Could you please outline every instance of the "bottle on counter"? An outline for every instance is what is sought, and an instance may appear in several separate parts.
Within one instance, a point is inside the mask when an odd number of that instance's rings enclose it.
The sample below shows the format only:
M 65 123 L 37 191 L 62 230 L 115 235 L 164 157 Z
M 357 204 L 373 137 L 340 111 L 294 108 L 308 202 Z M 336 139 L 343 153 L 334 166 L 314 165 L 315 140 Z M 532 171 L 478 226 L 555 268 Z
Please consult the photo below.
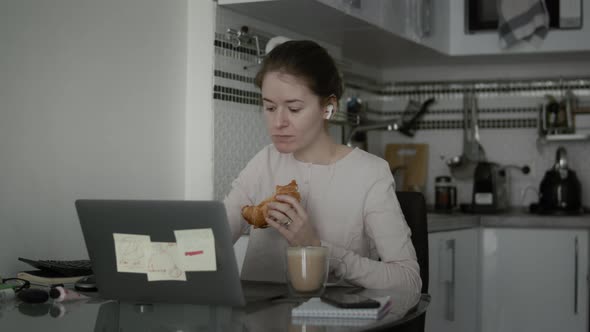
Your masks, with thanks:
M 443 212 L 451 212 L 457 204 L 457 189 L 450 176 L 437 176 L 435 179 L 435 210 Z

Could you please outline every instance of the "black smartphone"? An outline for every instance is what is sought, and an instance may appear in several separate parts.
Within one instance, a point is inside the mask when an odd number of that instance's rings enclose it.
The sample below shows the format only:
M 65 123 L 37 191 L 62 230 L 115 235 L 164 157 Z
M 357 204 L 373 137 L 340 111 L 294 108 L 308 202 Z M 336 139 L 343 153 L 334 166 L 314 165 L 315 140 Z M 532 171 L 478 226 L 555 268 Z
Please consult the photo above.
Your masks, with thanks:
M 343 308 L 376 308 L 380 307 L 380 303 L 373 299 L 356 294 L 344 293 L 328 293 L 321 296 L 321 301 Z

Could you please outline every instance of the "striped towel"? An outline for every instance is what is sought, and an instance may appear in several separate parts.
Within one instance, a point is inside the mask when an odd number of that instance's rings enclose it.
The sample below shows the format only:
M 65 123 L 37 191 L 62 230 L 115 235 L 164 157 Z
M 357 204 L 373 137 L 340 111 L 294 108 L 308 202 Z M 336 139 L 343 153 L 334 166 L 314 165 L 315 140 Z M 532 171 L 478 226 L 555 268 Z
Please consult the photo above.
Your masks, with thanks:
M 549 26 L 549 17 L 544 0 L 497 0 L 498 13 L 499 19 L 499 28 L 500 46 L 503 48 L 508 48 L 522 41 L 527 41 L 538 47 L 547 34 Z

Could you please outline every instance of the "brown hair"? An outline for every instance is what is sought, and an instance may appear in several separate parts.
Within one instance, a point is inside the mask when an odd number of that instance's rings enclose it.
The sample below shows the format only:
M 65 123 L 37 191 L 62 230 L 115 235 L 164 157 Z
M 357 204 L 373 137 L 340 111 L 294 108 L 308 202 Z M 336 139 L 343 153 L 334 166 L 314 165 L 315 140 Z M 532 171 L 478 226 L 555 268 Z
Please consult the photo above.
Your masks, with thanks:
M 343 86 L 341 76 L 333 58 L 327 52 L 324 48 L 315 42 L 308 40 L 292 40 L 280 44 L 265 56 L 262 66 L 255 78 L 255 83 L 257 87 L 261 88 L 265 75 L 270 72 L 277 71 L 284 72 L 303 79 L 307 82 L 308 88 L 321 99 L 326 99 L 333 95 L 339 100 L 343 92 Z

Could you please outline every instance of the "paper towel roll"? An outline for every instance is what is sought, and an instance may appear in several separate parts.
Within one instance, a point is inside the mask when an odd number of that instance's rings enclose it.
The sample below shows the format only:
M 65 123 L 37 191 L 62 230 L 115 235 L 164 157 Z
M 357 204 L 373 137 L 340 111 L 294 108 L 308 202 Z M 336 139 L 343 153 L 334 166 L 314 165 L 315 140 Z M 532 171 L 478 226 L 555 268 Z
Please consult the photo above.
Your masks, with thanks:
M 283 36 L 278 36 L 271 38 L 267 43 L 265 49 L 265 54 L 267 54 L 278 45 L 284 42 L 291 40 L 291 39 L 288 38 Z

